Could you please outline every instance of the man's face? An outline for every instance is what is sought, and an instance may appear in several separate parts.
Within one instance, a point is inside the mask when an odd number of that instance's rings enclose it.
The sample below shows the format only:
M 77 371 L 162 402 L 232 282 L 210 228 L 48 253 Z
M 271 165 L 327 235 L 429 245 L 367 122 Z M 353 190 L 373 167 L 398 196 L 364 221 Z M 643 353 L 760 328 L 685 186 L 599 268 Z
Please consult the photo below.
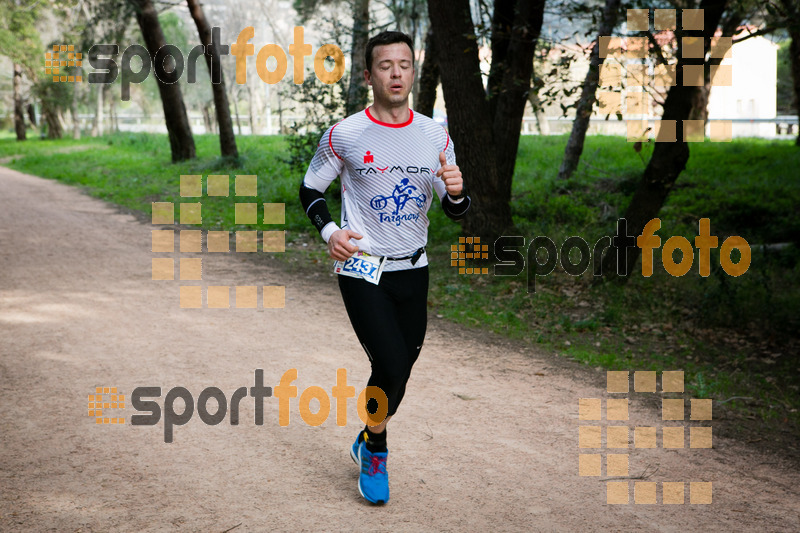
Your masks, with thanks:
M 412 86 L 414 77 L 413 59 L 410 48 L 404 43 L 392 43 L 394 44 L 376 46 L 373 50 L 372 65 L 372 71 L 365 71 L 365 78 L 367 82 L 373 89 L 373 97 L 376 103 L 387 106 L 407 103 Z

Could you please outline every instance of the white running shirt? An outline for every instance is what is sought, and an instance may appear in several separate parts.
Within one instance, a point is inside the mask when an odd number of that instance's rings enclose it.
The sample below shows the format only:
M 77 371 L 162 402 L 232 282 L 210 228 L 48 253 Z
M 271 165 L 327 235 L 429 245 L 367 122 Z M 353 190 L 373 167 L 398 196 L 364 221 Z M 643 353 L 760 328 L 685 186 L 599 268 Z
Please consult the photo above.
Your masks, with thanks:
M 328 129 L 323 136 L 304 178 L 304 185 L 323 193 L 337 176 L 341 176 L 342 192 L 341 229 L 349 229 L 363 236 L 359 241 L 351 238 L 350 242 L 369 254 L 390 257 L 406 257 L 427 244 L 428 212 L 432 202 L 432 193 L 434 188 L 441 202 L 446 193 L 445 183 L 434 174 L 440 168 L 439 153 L 445 152 L 447 164 L 455 164 L 455 155 L 452 141 L 444 128 L 428 117 L 409 110 L 409 120 L 401 124 L 382 123 L 372 116 L 368 108 L 350 116 Z M 387 261 L 384 271 L 400 270 L 428 265 L 427 258 L 425 253 L 414 266 L 409 261 Z M 333 232 L 339 229 L 333 221 L 320 231 L 326 243 Z

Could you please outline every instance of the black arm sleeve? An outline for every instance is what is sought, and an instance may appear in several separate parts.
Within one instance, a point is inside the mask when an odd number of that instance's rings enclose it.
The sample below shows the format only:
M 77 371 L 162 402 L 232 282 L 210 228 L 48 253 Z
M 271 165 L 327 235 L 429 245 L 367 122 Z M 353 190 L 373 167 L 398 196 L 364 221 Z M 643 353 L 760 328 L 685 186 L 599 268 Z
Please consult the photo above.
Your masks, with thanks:
M 299 194 L 301 203 L 306 214 L 319 232 L 329 223 L 334 221 L 330 214 L 323 194 L 315 189 L 307 187 L 301 183 Z
M 442 201 L 442 206 L 445 213 L 452 220 L 462 220 L 469 209 L 471 205 L 471 199 L 469 196 L 465 196 L 463 201 L 456 203 L 451 202 L 449 195 L 445 195 L 445 197 Z

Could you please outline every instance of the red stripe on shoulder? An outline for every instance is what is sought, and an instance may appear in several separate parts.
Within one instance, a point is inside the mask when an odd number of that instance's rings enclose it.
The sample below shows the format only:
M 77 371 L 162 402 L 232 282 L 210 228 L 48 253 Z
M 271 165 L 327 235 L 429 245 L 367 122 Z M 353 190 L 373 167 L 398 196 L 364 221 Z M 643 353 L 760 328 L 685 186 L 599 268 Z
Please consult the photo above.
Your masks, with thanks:
M 332 137 L 333 129 L 340 124 L 338 123 L 331 128 L 329 135 L 329 146 L 334 155 L 342 161 L 342 157 L 338 155 L 333 147 L 332 142 Z
M 446 151 L 449 145 L 450 138 L 448 132 L 443 128 L 444 132 L 445 130 L 446 138 L 446 144 L 444 150 L 445 151 Z

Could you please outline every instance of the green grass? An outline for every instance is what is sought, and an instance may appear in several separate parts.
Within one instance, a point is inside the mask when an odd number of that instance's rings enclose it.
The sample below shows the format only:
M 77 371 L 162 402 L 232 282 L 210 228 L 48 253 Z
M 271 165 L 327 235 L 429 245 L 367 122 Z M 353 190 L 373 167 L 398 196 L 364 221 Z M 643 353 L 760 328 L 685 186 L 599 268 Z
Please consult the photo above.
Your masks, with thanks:
M 671 235 L 681 235 L 693 242 L 699 218 L 710 218 L 712 235 L 744 237 L 753 247 L 750 270 L 744 275 L 733 279 L 719 268 L 719 254 L 712 252 L 712 276 L 699 277 L 696 265 L 680 279 L 666 274 L 656 249 L 653 277 L 634 276 L 625 284 L 593 284 L 591 272 L 572 278 L 558 267 L 552 275 L 535 279 L 535 292 L 527 293 L 527 277 L 463 276 L 449 265 L 450 246 L 458 241 L 460 228 L 435 207 L 430 213 L 431 309 L 444 318 L 539 346 L 543 350 L 607 369 L 684 369 L 688 394 L 722 401 L 738 395 L 751 399 L 730 401 L 725 405 L 776 424 L 799 424 L 800 393 L 795 376 L 800 366 L 800 316 L 799 218 L 800 181 L 794 178 L 800 165 L 800 151 L 791 142 L 744 139 L 728 143 L 692 144 L 690 161 L 660 213 L 662 245 Z M 300 273 L 326 273 L 330 268 L 322 244 L 301 210 L 296 194 L 303 173 L 288 165 L 288 143 L 281 137 L 237 137 L 241 158 L 237 164 L 221 159 L 216 136 L 196 136 L 198 159 L 172 165 L 165 135 L 118 134 L 78 140 L 17 142 L 7 135 L 0 137 L 0 160 L 13 156 L 12 168 L 86 188 L 91 195 L 149 214 L 152 201 L 179 201 L 180 174 L 258 174 L 258 202 L 286 202 L 287 253 L 281 259 Z M 512 195 L 512 212 L 518 231 L 528 242 L 535 236 L 548 236 L 559 246 L 570 235 L 580 235 L 592 245 L 600 236 L 612 235 L 640 177 L 652 147 L 647 145 L 640 156 L 624 138 L 597 136 L 587 138 L 581 163 L 572 179 L 561 183 L 555 178 L 567 137 L 525 137 L 521 139 Z M 203 198 L 203 228 L 235 230 L 232 198 Z M 754 244 L 796 243 L 767 253 Z M 334 213 L 339 211 L 335 195 L 329 195 Z M 259 224 L 256 229 L 276 229 Z
M 10 139 L 0 140 L 0 158 L 22 155 L 9 166 L 19 170 L 83 187 L 92 195 L 149 214 L 154 201 L 180 202 L 180 175 L 239 174 L 258 174 L 258 196 L 261 201 L 287 202 L 286 229 L 295 232 L 308 229 L 307 219 L 303 215 L 296 198 L 301 176 L 293 175 L 288 165 L 280 156 L 288 147 L 282 137 L 239 137 L 237 141 L 241 156 L 238 163 L 213 155 L 219 153 L 218 139 L 213 135 L 195 135 L 198 159 L 174 164 L 170 163 L 169 145 L 165 135 L 121 134 L 104 137 L 54 141 L 31 140 L 21 143 Z M 230 197 L 203 197 L 203 228 L 234 230 L 234 187 L 231 179 Z M 259 224 L 258 229 L 276 228 Z

